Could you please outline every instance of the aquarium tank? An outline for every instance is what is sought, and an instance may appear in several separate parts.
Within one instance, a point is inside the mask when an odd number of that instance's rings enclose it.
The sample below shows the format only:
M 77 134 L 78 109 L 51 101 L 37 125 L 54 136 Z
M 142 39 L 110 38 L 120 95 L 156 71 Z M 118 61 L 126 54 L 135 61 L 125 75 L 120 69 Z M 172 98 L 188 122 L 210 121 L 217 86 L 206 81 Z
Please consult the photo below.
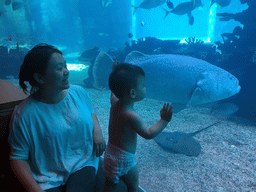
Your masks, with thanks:
M 250 0 L 71 0 L 0 0 L 0 81 L 0 96 L 5 94 L 12 85 L 19 89 L 19 72 L 25 56 L 36 44 L 45 43 L 54 46 L 62 52 L 69 72 L 69 84 L 79 85 L 85 89 L 91 98 L 93 109 L 98 118 L 105 139 L 108 144 L 109 133 L 108 129 L 111 105 L 110 98 L 111 93 L 108 82 L 110 74 L 114 68 L 113 63 L 117 64 L 126 63 L 141 67 L 145 74 L 146 97 L 135 104 L 133 110 L 140 115 L 145 127 L 149 127 L 158 122 L 160 110 L 166 102 L 173 106 L 174 113 L 170 122 L 164 130 L 152 139 L 148 139 L 138 136 L 135 158 L 138 167 L 139 183 L 139 191 L 156 192 L 185 191 L 256 191 L 256 99 L 256 0 Z M 5 171 L 0 170 L 0 192 L 9 192 L 12 188 L 6 184 L 13 181 L 19 183 L 5 161 L 1 161 L 1 167 L 6 167 Z M 100 164 L 98 172 L 97 185 L 94 191 L 103 191 L 104 183 L 104 175 Z M 117 191 L 127 191 L 126 182 L 121 180 Z M 1 102 L 1 109 L 6 115 L 7 102 Z M 1 145 L 7 146 L 7 136 L 1 139 Z M 8 150 L 4 157 L 8 160 Z M 1 128 L 2 137 L 6 134 Z

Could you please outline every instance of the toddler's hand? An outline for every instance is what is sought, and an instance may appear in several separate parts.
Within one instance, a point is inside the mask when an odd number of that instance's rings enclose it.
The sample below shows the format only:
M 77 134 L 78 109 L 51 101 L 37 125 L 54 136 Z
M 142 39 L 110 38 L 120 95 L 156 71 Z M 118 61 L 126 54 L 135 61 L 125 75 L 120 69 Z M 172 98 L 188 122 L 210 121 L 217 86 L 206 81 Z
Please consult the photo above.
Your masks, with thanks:
M 174 107 L 172 105 L 171 107 L 169 103 L 165 103 L 163 107 L 160 111 L 160 113 L 161 119 L 162 119 L 169 122 L 171 120 L 173 112 L 172 108 Z

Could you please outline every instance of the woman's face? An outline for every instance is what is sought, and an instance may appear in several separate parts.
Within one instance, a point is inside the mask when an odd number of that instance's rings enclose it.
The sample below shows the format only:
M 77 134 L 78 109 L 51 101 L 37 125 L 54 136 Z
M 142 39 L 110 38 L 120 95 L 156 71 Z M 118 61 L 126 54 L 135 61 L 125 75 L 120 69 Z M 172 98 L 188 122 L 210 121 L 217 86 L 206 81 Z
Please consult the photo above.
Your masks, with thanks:
M 44 77 L 43 75 L 44 88 L 54 91 L 61 91 L 70 87 L 68 79 L 69 75 L 69 72 L 67 68 L 66 62 L 62 55 L 59 53 L 53 53 L 50 58 L 46 71 Z

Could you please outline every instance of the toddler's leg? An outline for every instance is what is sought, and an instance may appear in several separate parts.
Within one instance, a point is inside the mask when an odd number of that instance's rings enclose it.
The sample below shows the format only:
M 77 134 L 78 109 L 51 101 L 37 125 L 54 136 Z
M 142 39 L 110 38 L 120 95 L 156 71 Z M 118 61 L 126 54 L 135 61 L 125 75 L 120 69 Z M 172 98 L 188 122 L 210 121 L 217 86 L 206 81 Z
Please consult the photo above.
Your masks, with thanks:
M 127 187 L 128 191 L 129 192 L 138 192 L 139 187 L 137 186 L 139 186 L 139 182 L 138 169 L 137 165 L 132 168 L 131 169 L 127 174 L 128 175 L 125 175 L 119 178 L 122 180 L 123 180 Z
M 104 192 L 114 192 L 117 185 L 118 184 L 115 184 L 107 179 L 105 179 L 105 181 Z

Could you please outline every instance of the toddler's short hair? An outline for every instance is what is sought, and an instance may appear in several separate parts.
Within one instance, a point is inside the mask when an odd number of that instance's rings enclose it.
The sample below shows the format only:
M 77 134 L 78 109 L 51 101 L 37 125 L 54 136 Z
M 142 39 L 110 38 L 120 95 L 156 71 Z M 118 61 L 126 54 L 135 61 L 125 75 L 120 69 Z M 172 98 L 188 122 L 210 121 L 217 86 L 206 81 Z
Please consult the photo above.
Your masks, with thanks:
M 145 73 L 142 69 L 141 67 L 130 64 L 124 63 L 116 65 L 116 66 L 112 72 L 109 77 L 109 86 L 110 90 L 114 93 L 116 97 L 120 99 L 121 98 L 128 94 L 131 89 L 136 88 L 138 81 L 138 77 L 142 76 L 145 77 Z

